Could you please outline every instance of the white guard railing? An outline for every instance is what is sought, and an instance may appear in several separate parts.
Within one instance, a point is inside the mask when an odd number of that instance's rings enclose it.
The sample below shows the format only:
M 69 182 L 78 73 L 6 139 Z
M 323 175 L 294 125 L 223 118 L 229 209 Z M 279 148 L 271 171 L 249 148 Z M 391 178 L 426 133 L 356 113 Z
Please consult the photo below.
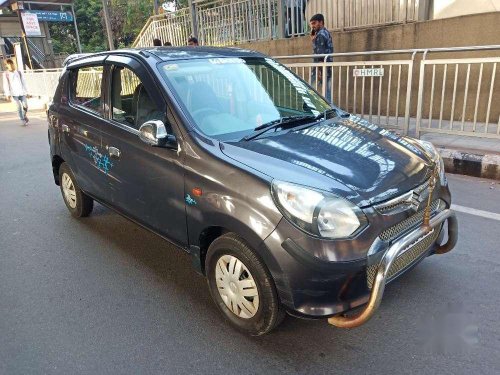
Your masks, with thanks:
M 58 69 L 48 69 L 38 70 L 24 71 L 24 76 L 29 95 L 50 98 L 52 98 L 56 89 L 63 68 Z
M 416 132 L 417 137 L 421 132 L 428 132 L 474 136 L 493 138 L 500 138 L 500 90 L 499 77 L 500 57 L 482 58 L 447 59 L 428 60 L 424 57 L 420 65 L 419 87 L 417 111 Z
M 403 134 L 408 134 L 410 122 L 410 110 L 414 63 L 416 52 L 412 50 L 403 50 L 401 51 L 387 51 L 332 54 L 334 62 L 311 62 L 313 56 L 279 56 L 274 58 L 284 64 L 326 97 L 327 91 L 330 91 L 332 102 L 344 109 L 387 128 L 394 129 Z M 317 75 L 327 76 L 330 68 L 331 74 L 330 86 L 321 84 L 325 80 L 312 79 L 311 75 L 315 71 Z M 371 60 L 375 56 L 379 58 L 385 55 L 392 58 L 401 55 L 408 55 L 408 59 L 388 60 Z M 356 61 L 337 61 L 335 60 L 353 57 Z M 327 55 L 314 55 L 318 58 L 327 59 Z M 296 62 L 308 58 L 308 62 Z
M 193 34 L 198 37 L 201 44 L 218 46 L 231 45 L 252 41 L 301 36 L 309 32 L 309 19 L 313 14 L 320 13 L 325 16 L 325 25 L 330 30 L 339 30 L 418 21 L 421 4 L 430 0 L 192 0 L 192 7 L 181 9 L 171 13 L 151 17 L 134 42 L 133 47 L 151 46 L 153 38 L 159 38 L 164 42 L 169 41 L 176 46 L 186 45 L 188 37 Z
M 186 45 L 189 37 L 193 34 L 192 25 L 192 18 L 188 8 L 184 8 L 172 13 L 165 14 L 160 16 L 154 16 L 150 18 L 132 45 L 135 47 L 148 47 L 153 46 L 153 39 L 160 39 L 162 43 L 169 42 L 176 46 L 181 46 Z
M 195 9 L 199 40 L 202 45 L 211 45 L 218 46 L 229 45 L 249 41 L 271 39 L 276 36 L 277 14 L 279 1 L 273 0 L 234 0 L 230 1 L 220 0 L 214 1 L 201 1 L 195 2 Z
M 313 14 L 320 13 L 324 14 L 326 27 L 331 30 L 348 29 L 371 26 L 410 22 L 419 21 L 419 8 L 424 1 L 420 0 L 310 0 L 307 4 L 307 17 L 311 17 Z
M 486 46 L 408 50 L 343 53 L 328 55 L 279 56 L 275 58 L 311 84 L 326 97 L 327 91 L 331 95 L 333 103 L 346 110 L 385 127 L 396 129 L 399 133 L 414 135 L 419 138 L 421 133 L 429 132 L 495 138 L 500 139 L 500 83 L 500 45 Z M 439 53 L 453 56 L 465 52 L 488 54 L 494 57 L 428 59 L 429 55 Z M 332 78 L 329 86 L 323 85 L 317 80 L 311 80 L 311 72 L 315 71 L 325 77 L 328 69 L 332 69 Z M 401 54 L 409 54 L 410 58 L 403 60 L 390 60 Z M 336 61 L 355 57 L 356 61 Z M 324 58 L 319 62 L 311 62 L 315 58 Z M 327 62 L 327 57 L 333 57 L 334 62 Z M 418 64 L 414 62 L 419 58 L 423 60 Z
M 494 46 L 443 48 L 424 50 L 405 50 L 341 53 L 330 55 L 308 55 L 280 56 L 274 57 L 312 85 L 325 96 L 328 90 L 334 103 L 347 111 L 387 128 L 396 129 L 398 133 L 418 136 L 427 132 L 494 138 L 500 139 L 500 45 Z M 53 97 L 62 68 L 24 72 L 29 94 L 34 96 Z M 300 107 L 302 99 L 293 95 L 293 91 L 285 82 L 272 85 L 273 89 L 284 90 L 279 96 L 283 106 Z M 330 85 L 323 85 L 317 80 L 311 81 L 311 73 L 315 71 L 326 78 L 328 69 L 332 70 Z M 453 57 L 466 51 L 487 56 L 440 59 L 428 58 L 434 56 L 441 57 L 445 54 Z M 265 78 L 261 72 L 256 72 L 260 80 L 280 80 L 279 75 L 268 74 Z M 313 62 L 313 58 L 321 58 L 321 62 Z M 226 86 L 221 82 L 220 90 Z M 325 61 L 333 57 L 333 62 Z M 205 77 L 208 81 L 214 77 Z M 352 59 L 354 61 L 338 61 Z

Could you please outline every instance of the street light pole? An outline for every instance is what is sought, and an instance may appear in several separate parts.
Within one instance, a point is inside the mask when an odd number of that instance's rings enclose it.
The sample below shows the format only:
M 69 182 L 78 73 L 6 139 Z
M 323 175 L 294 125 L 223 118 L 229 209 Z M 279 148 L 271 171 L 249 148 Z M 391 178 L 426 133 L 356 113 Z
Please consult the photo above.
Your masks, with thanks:
M 71 11 L 73 15 L 73 21 L 76 35 L 78 51 L 80 53 L 82 53 L 82 51 L 80 39 L 79 34 L 76 17 L 73 4 L 71 4 Z
M 114 51 L 114 46 L 110 21 L 110 19 L 108 9 L 107 0 L 102 0 L 104 17 L 106 29 L 108 40 L 109 49 Z

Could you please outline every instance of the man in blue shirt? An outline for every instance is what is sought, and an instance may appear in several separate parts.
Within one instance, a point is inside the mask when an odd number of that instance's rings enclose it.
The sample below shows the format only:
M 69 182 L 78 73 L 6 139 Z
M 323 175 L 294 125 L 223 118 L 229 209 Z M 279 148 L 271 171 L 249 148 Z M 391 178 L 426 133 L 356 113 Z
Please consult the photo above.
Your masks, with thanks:
M 330 33 L 324 26 L 324 16 L 321 14 L 316 14 L 310 18 L 311 36 L 313 47 L 313 54 L 330 54 L 334 52 L 333 41 Z M 316 84 L 323 85 L 323 67 L 313 67 L 311 73 L 311 85 L 316 88 Z M 332 90 L 331 86 L 332 72 L 332 67 L 327 67 L 326 71 L 327 75 L 326 85 L 326 98 L 329 103 L 333 102 L 331 99 Z M 316 63 L 324 62 L 324 57 L 316 57 L 312 60 Z M 333 57 L 329 56 L 326 61 L 331 62 L 333 61 Z

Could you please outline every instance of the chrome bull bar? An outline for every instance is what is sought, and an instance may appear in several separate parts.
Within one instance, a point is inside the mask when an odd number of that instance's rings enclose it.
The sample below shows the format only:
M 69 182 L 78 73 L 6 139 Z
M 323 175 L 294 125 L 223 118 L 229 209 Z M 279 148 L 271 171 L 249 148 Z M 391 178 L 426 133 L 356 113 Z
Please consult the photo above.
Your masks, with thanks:
M 434 254 L 443 254 L 453 249 L 456 244 L 458 236 L 458 224 L 455 213 L 450 209 L 446 209 L 430 219 L 429 227 L 421 226 L 421 227 L 398 240 L 387 250 L 379 264 L 368 302 L 362 310 L 362 311 L 352 316 L 346 316 L 342 314 L 334 316 L 328 319 L 329 324 L 342 328 L 352 328 L 357 327 L 367 322 L 373 315 L 381 303 L 389 270 L 395 259 L 411 245 L 448 220 L 448 239 L 446 243 L 437 247 Z

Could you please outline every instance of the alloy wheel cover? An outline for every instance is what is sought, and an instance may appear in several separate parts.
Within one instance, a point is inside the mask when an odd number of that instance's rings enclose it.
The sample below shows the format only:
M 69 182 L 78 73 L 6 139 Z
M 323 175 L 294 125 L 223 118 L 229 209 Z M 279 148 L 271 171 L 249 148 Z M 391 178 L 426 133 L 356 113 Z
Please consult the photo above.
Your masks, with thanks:
M 218 259 L 215 272 L 217 288 L 222 299 L 229 310 L 239 317 L 245 319 L 250 319 L 257 313 L 259 306 L 259 295 L 256 283 L 253 277 L 246 266 L 237 258 L 231 255 L 223 255 Z

